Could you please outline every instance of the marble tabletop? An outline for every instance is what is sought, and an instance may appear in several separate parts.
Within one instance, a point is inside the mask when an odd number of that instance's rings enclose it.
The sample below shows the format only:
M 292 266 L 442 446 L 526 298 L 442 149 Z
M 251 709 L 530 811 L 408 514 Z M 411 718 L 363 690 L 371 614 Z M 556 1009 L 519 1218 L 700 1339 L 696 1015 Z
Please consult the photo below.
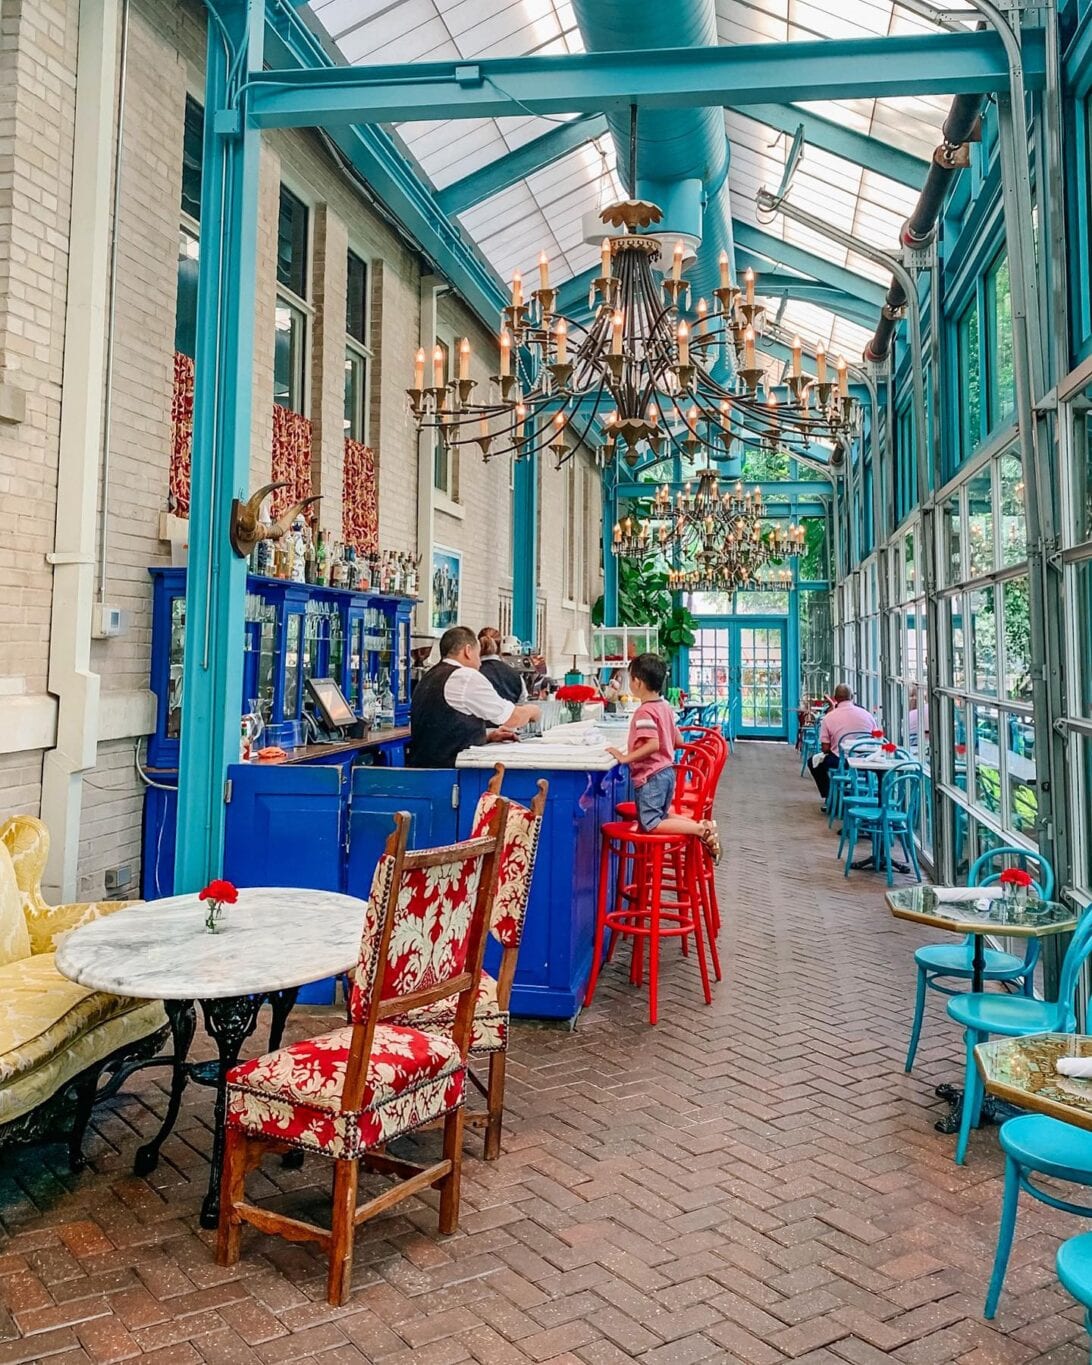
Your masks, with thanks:
M 876 753 L 849 757 L 847 761 L 851 768 L 861 770 L 884 771 L 907 764 L 915 762 L 915 760 L 904 757 Z
M 894 917 L 957 933 L 992 934 L 1021 938 L 1038 937 L 1068 932 L 1075 928 L 1078 918 L 1075 911 L 1067 905 L 1031 898 L 1019 919 L 1007 912 L 999 886 L 969 888 L 965 887 L 916 886 L 899 888 L 888 891 L 885 898 L 889 909 Z
M 357 962 L 365 911 L 365 902 L 353 897 L 319 890 L 272 887 L 239 889 L 237 904 L 225 907 L 216 935 L 204 931 L 205 907 L 195 893 L 136 904 L 74 930 L 62 942 L 55 957 L 56 968 L 66 977 L 89 988 L 142 999 L 215 999 L 284 990 L 345 972 Z
M 1092 1057 L 1092 1036 L 1045 1033 L 1017 1038 L 1001 1038 L 976 1045 L 975 1060 L 987 1091 L 1026 1110 L 1042 1113 L 1092 1130 L 1092 1079 L 1063 1076 L 1054 1069 L 1059 1057 Z

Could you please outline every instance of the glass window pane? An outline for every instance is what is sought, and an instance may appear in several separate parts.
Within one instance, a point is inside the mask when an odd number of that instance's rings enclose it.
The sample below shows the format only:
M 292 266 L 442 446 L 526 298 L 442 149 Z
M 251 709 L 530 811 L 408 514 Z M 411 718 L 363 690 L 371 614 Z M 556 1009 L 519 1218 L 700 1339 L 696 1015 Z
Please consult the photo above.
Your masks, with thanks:
M 941 510 L 942 520 L 942 543 L 940 567 L 944 585 L 953 585 L 963 581 L 962 556 L 962 523 L 960 511 L 960 499 L 958 493 L 946 500 Z
M 799 563 L 799 578 L 806 581 L 825 580 L 829 577 L 826 538 L 826 519 L 821 517 L 807 517 L 802 520 L 805 535 L 804 550 Z
M 274 403 L 296 412 L 303 412 L 304 378 L 304 349 L 305 317 L 299 310 L 279 299 L 275 310 Z
M 990 300 L 993 358 L 990 368 L 992 387 L 990 406 L 991 428 L 1010 418 L 1015 410 L 1015 389 L 1012 322 L 1009 264 L 1005 254 L 992 273 L 987 286 Z
M 1029 580 L 1025 575 L 1005 582 L 1002 586 L 1003 629 L 1005 694 L 1009 699 L 1031 701 L 1031 658 L 1029 604 Z
M 364 441 L 364 402 L 366 361 L 359 353 L 349 350 L 346 354 L 345 365 L 344 427 L 346 437 L 358 441 Z
M 195 358 L 196 344 L 197 300 L 199 267 L 199 239 L 183 226 L 180 230 L 178 261 L 176 304 L 175 350 L 191 358 Z
M 1036 840 L 1037 797 L 1034 724 L 1030 717 L 1011 715 L 1005 717 L 1006 747 L 1005 758 L 1008 776 L 1008 825 L 1015 831 Z
M 1021 459 L 1016 455 L 1005 455 L 999 462 L 1001 497 L 1001 549 L 1002 565 L 1006 566 L 1023 562 L 1027 557 L 1024 485 Z
M 1078 809 L 1074 814 L 1074 825 L 1076 835 L 1073 863 L 1075 882 L 1086 891 L 1092 887 L 1092 738 L 1085 736 L 1074 736 L 1072 753 L 1076 768 L 1074 784 Z
M 964 688 L 966 684 L 965 646 L 963 624 L 963 596 L 959 594 L 949 598 L 942 599 L 940 603 L 940 622 L 942 634 L 947 632 L 948 648 L 948 663 L 945 680 L 951 687 Z
M 1092 560 L 1074 566 L 1071 577 L 1066 579 L 1066 617 L 1070 629 L 1076 632 L 1078 655 L 1078 676 L 1073 689 L 1077 694 L 1070 702 L 1077 714 L 1087 719 L 1092 717 Z
M 1082 413 L 1079 407 L 1072 414 L 1074 444 L 1072 478 L 1072 519 L 1071 536 L 1075 544 L 1092 538 L 1092 410 Z M 1082 397 L 1084 403 L 1092 404 L 1092 389 L 1086 389 Z
M 990 813 L 1000 813 L 1001 795 L 999 732 L 999 714 L 996 708 L 975 705 L 972 709 L 974 724 L 973 747 L 974 777 L 974 802 Z
M 995 589 L 991 586 L 971 592 L 969 600 L 972 666 L 971 673 L 972 683 L 970 690 L 994 697 L 997 692 L 996 624 L 995 615 Z
M 204 114 L 202 106 L 187 95 L 185 106 L 183 143 L 181 211 L 199 222 L 203 157 Z
M 915 596 L 917 579 L 916 572 L 915 547 L 915 536 L 913 531 L 908 531 L 905 537 L 904 570 L 904 586 L 903 601 Z
M 367 267 L 364 261 L 350 250 L 347 254 L 346 332 L 363 345 L 368 344 L 367 326 Z
M 959 389 L 960 434 L 961 458 L 966 459 L 978 445 L 981 437 L 980 335 L 977 296 L 968 307 L 960 319 L 957 328 L 957 382 Z
M 277 279 L 279 284 L 291 290 L 300 298 L 307 299 L 308 275 L 307 264 L 308 210 L 301 200 L 282 185 L 280 191 L 277 250 Z
M 967 487 L 969 540 L 969 577 L 975 578 L 994 571 L 992 470 L 988 464 L 971 479 Z

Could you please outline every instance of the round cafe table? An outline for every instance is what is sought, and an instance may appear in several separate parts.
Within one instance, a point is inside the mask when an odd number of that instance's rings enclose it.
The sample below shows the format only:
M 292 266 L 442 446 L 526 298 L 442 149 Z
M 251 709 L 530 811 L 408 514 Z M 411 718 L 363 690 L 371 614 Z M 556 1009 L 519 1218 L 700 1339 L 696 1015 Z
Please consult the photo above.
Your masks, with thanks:
M 878 787 L 877 800 L 879 805 L 884 806 L 885 781 L 890 771 L 915 761 L 910 759 L 887 755 L 878 750 L 856 756 L 849 756 L 847 760 L 849 767 L 857 771 L 872 772 L 878 774 Z M 853 861 L 850 865 L 853 870 L 877 870 L 874 858 L 871 854 L 865 858 Z M 910 870 L 907 865 L 892 858 L 893 870 L 905 875 Z
M 74 930 L 59 946 L 55 966 L 66 977 L 91 989 L 142 999 L 162 999 L 173 1037 L 173 1057 L 151 1062 L 173 1066 L 168 1108 L 158 1133 L 137 1151 L 133 1170 L 145 1176 L 157 1166 L 160 1147 L 173 1128 L 187 1081 L 215 1087 L 214 1133 L 208 1189 L 201 1211 L 201 1225 L 212 1228 L 218 1223 L 227 1072 L 237 1063 L 242 1044 L 254 1030 L 259 1012 L 267 1000 L 273 1009 L 269 1047 L 277 1049 L 300 985 L 346 972 L 357 962 L 366 904 L 357 898 L 318 890 L 286 888 L 240 888 L 237 903 L 224 909 L 217 934 L 204 930 L 205 906 L 194 893 L 134 905 Z M 218 1057 L 212 1063 L 187 1061 L 196 1023 L 195 1004 L 200 1005 L 206 1031 L 217 1045 Z

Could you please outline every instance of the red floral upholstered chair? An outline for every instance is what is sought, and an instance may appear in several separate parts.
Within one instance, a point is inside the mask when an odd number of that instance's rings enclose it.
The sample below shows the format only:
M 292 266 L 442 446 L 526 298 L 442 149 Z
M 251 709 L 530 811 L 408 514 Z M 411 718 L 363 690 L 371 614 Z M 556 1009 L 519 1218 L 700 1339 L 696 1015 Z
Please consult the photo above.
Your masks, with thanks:
M 495 894 L 507 807 L 499 800 L 485 836 L 442 848 L 413 852 L 405 849 L 410 817 L 401 812 L 375 873 L 365 915 L 359 962 L 353 973 L 349 1026 L 287 1047 L 234 1067 L 227 1077 L 227 1122 L 217 1260 L 223 1266 L 238 1261 L 242 1222 L 294 1241 L 313 1240 L 329 1252 L 328 1302 L 340 1305 L 348 1293 L 355 1226 L 430 1185 L 440 1189 L 439 1229 L 449 1235 L 457 1226 L 467 1058 L 479 975 Z M 245 1178 L 267 1151 L 295 1148 L 327 1156 L 335 1162 L 332 1219 L 329 1230 L 245 1202 Z M 387 1142 L 442 1118 L 444 1130 L 442 1159 L 428 1167 L 398 1159 L 383 1151 Z M 449 1025 L 427 1032 L 382 1020 L 441 1002 L 451 1006 Z M 360 1165 L 401 1181 L 358 1207 L 357 1192 Z
M 471 1071 L 470 1080 L 486 1098 L 486 1111 L 466 1111 L 466 1123 L 485 1128 L 484 1155 L 487 1160 L 498 1159 L 500 1151 L 509 1027 L 509 1005 L 529 896 L 548 783 L 541 779 L 529 809 L 509 801 L 497 891 L 490 930 L 503 948 L 496 980 L 483 970 L 477 997 L 470 1048 L 471 1057 L 489 1057 L 488 1081 L 484 1083 Z M 501 798 L 499 794 L 505 771 L 500 763 L 478 803 L 472 827 L 472 837 L 481 837 L 487 832 Z M 450 1028 L 452 1013 L 451 1001 L 442 1001 L 403 1017 L 401 1021 L 426 1030 Z

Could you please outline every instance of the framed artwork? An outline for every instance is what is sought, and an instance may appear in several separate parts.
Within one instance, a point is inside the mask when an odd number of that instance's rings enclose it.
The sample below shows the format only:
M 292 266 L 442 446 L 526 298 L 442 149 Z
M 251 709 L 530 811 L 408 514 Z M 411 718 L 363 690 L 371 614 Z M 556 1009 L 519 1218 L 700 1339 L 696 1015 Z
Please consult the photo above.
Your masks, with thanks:
M 438 635 L 459 622 L 460 604 L 462 553 L 435 544 L 432 553 L 432 564 L 430 610 L 430 626 L 433 634 Z

